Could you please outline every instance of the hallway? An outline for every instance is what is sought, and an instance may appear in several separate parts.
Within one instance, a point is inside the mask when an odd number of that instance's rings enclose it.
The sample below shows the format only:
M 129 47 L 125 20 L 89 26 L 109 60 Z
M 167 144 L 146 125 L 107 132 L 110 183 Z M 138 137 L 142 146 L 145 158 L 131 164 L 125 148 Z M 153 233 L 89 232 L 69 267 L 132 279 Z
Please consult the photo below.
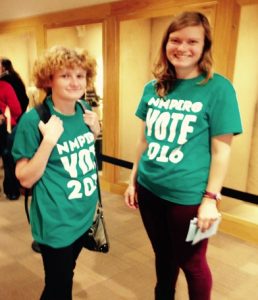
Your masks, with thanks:
M 74 300 L 86 299 L 91 300 L 153 300 L 153 287 L 155 282 L 154 265 L 152 250 L 145 234 L 138 212 L 129 210 L 125 205 L 121 196 L 103 192 L 103 199 L 106 219 L 111 245 L 111 250 L 109 254 L 100 254 L 87 251 L 83 251 L 78 261 L 74 283 Z M 0 246 L 0 300 L 38 300 L 43 284 L 43 272 L 41 264 L 41 256 L 33 252 L 30 247 L 32 241 L 29 226 L 27 222 L 24 210 L 24 202 L 22 197 L 17 201 L 8 201 L 1 192 L 0 203 L 0 235 L 1 239 Z M 258 247 L 219 232 L 215 237 L 211 238 L 208 253 L 208 257 L 213 274 L 214 284 L 212 300 L 257 300 L 258 264 Z M 187 295 L 185 278 L 180 274 L 177 291 L 176 300 L 187 300 Z

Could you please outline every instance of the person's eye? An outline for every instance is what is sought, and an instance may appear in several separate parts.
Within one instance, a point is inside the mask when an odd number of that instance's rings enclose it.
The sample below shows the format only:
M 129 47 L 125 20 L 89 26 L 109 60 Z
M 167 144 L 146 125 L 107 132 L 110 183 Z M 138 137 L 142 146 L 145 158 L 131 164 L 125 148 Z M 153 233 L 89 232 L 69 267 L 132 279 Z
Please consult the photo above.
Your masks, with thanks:
M 199 42 L 196 40 L 190 40 L 189 43 L 191 45 L 197 44 Z
M 170 43 L 175 44 L 179 44 L 180 42 L 181 41 L 177 38 L 170 38 L 169 41 Z
M 78 74 L 77 77 L 79 79 L 84 79 L 86 76 L 83 74 Z
M 70 76 L 66 73 L 64 73 L 60 75 L 62 76 L 60 77 L 64 78 L 68 78 Z

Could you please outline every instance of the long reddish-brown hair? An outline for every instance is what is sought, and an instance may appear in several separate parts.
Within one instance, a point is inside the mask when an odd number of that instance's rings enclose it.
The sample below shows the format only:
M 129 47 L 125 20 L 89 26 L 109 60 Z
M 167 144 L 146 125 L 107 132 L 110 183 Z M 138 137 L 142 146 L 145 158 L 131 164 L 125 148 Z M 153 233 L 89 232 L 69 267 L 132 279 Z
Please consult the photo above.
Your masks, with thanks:
M 154 66 L 153 74 L 157 81 L 156 84 L 156 90 L 158 95 L 162 97 L 166 95 L 169 91 L 173 89 L 173 86 L 176 79 L 176 72 L 174 67 L 169 61 L 166 54 L 166 47 L 169 37 L 170 33 L 177 31 L 189 26 L 203 26 L 204 30 L 204 43 L 203 52 L 201 57 L 199 61 L 199 67 L 201 72 L 205 74 L 205 79 L 200 83 L 205 84 L 212 76 L 212 56 L 211 49 L 212 45 L 211 28 L 208 20 L 206 16 L 199 12 L 184 12 L 179 15 L 175 17 L 168 27 L 164 34 L 161 45 L 159 55 L 157 61 Z

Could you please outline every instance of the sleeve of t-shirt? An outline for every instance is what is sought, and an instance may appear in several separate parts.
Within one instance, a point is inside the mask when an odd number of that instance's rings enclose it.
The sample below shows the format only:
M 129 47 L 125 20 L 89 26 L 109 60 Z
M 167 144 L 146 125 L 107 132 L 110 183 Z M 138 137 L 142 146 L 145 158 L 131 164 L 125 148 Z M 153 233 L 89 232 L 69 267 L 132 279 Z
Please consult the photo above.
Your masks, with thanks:
M 7 105 L 10 109 L 12 118 L 16 119 L 14 120 L 16 121 L 21 114 L 22 112 L 20 104 L 18 99 L 13 88 L 10 84 L 6 82 L 5 93 L 6 91 L 6 103 Z
M 209 113 L 210 123 L 210 128 L 211 136 L 215 136 L 227 134 L 232 134 L 236 135 L 242 132 L 242 127 L 241 120 L 238 103 L 236 93 L 232 85 L 228 80 L 224 78 L 218 86 L 215 91 L 210 105 Z
M 23 114 L 16 128 L 13 147 L 12 148 L 12 154 L 15 161 L 16 161 L 22 158 L 27 158 L 29 159 L 33 157 L 39 146 L 40 142 L 40 132 L 38 126 L 39 121 L 39 117 L 34 108 L 24 114 Z
M 140 118 L 140 119 L 144 121 L 146 120 L 147 110 L 148 109 L 147 104 L 146 95 L 149 94 L 148 91 L 149 88 L 150 90 L 150 84 L 152 83 L 147 83 L 144 87 L 142 95 L 138 106 L 136 110 L 135 115 Z

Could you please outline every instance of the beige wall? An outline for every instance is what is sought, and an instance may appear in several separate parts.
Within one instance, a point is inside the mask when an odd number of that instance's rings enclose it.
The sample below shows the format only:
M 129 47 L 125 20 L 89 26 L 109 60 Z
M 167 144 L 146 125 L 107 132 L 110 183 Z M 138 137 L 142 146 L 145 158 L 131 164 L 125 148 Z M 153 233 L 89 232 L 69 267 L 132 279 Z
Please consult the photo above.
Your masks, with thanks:
M 249 163 L 245 164 L 247 168 L 246 191 L 253 193 L 258 195 L 258 115 L 258 86 L 257 82 L 258 74 L 258 26 L 258 5 L 250 5 L 242 8 L 241 17 L 240 37 L 237 51 L 237 69 L 235 75 L 235 81 L 239 94 L 239 99 L 242 109 L 245 133 L 240 148 L 250 150 L 249 155 Z M 240 167 L 240 172 L 241 174 L 242 167 Z
M 78 40 L 78 36 L 76 32 L 76 28 L 74 27 L 66 27 L 62 28 L 58 28 L 48 29 L 46 31 L 46 41 L 47 47 L 51 47 L 56 45 L 60 45 L 68 47 L 71 47 L 78 46 L 79 41 Z
M 151 40 L 151 28 L 150 19 L 140 20 L 125 21 L 120 23 L 120 50 L 119 54 L 120 62 L 120 84 L 119 89 L 120 93 L 119 98 L 119 148 L 120 158 L 132 161 L 134 160 L 136 141 L 139 135 L 140 123 L 134 115 L 137 106 L 142 93 L 142 89 L 145 83 L 149 80 L 150 76 L 149 70 L 150 66 L 150 52 L 149 52 Z M 120 171 L 121 181 L 128 179 L 128 171 L 121 169 Z
M 240 136 L 235 138 L 234 142 L 230 167 L 225 185 L 233 188 L 258 194 L 258 127 L 257 121 L 258 117 L 257 107 L 258 97 L 258 86 L 257 82 L 258 74 L 258 17 L 258 5 L 250 5 L 248 6 L 242 6 L 241 13 L 239 35 L 237 50 L 234 78 L 233 82 L 237 92 L 242 118 L 244 133 Z
M 8 58 L 12 61 L 14 68 L 20 75 L 24 82 L 27 88 L 31 83 L 31 74 L 32 62 L 36 56 L 36 47 L 35 38 L 32 32 L 28 32 L 24 33 L 22 32 L 16 32 L 18 33 L 0 34 L 0 55 Z

